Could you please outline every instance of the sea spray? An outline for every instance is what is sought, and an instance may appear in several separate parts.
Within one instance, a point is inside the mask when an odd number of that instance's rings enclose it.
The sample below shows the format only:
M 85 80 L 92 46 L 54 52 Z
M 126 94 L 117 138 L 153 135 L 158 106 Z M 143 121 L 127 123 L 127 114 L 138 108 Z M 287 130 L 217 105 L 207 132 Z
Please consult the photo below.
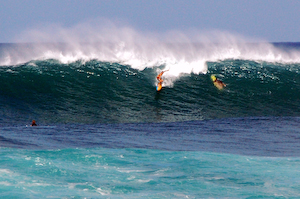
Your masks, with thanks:
M 236 59 L 286 63 L 300 63 L 299 49 L 290 49 L 287 51 L 281 49 L 268 42 L 261 41 L 254 43 L 251 38 L 246 38 L 240 35 L 231 33 L 224 31 L 170 31 L 163 33 L 142 32 L 126 26 L 114 23 L 103 19 L 98 21 L 82 23 L 69 28 L 56 25 L 52 25 L 39 29 L 33 29 L 22 32 L 17 40 L 24 43 L 32 42 L 29 45 L 25 44 L 22 48 L 18 47 L 6 51 L 5 55 L 0 58 L 1 65 L 13 65 L 27 62 L 31 60 L 57 59 L 64 63 L 69 63 L 78 60 L 84 60 L 88 61 L 94 59 L 105 62 L 116 62 L 125 65 L 129 65 L 134 68 L 139 70 L 143 70 L 148 67 L 154 67 L 158 65 L 164 65 L 170 69 L 170 76 L 178 76 L 183 73 L 194 73 L 198 74 L 207 72 L 206 62 L 210 61 L 214 62 L 229 59 Z

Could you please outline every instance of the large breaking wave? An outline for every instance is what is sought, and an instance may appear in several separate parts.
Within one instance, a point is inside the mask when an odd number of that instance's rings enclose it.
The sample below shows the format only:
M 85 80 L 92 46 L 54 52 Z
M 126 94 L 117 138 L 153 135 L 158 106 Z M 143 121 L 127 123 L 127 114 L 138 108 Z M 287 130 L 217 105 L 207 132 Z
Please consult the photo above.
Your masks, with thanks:
M 83 61 L 77 61 L 65 64 L 55 59 L 37 60 L 14 66 L 1 66 L 0 71 L 0 91 L 1 111 L 0 116 L 3 123 L 27 122 L 35 118 L 41 123 L 82 123 L 133 122 L 162 122 L 196 120 L 230 117 L 271 116 L 300 116 L 299 102 L 300 93 L 299 63 L 288 64 L 229 59 L 215 62 L 206 62 L 207 68 L 207 73 L 186 73 L 175 79 L 171 79 L 172 85 L 165 84 L 163 90 L 158 94 L 155 89 L 157 71 L 164 69 L 166 65 L 159 65 L 141 70 L 136 69 L 128 65 L 112 62 L 102 62 L 97 60 Z M 210 74 L 214 74 L 228 85 L 224 91 L 217 90 L 213 85 L 210 79 Z M 163 76 L 167 81 L 169 76 Z

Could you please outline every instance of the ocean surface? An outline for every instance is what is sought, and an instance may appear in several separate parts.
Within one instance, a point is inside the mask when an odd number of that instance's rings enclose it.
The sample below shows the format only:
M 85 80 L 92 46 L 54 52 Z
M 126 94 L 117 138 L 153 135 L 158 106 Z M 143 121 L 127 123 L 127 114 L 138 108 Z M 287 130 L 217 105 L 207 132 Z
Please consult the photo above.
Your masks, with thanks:
M 238 42 L 216 43 L 130 43 L 100 43 L 16 43 L 0 44 L 0 198 L 265 198 L 300 198 L 300 43 L 248 43 Z M 157 82 L 156 77 L 160 72 L 165 70 L 163 88 L 159 93 L 155 90 Z M 209 77 L 213 74 L 227 85 L 222 91 L 216 88 Z M 31 120 L 36 120 L 38 126 L 31 127 Z

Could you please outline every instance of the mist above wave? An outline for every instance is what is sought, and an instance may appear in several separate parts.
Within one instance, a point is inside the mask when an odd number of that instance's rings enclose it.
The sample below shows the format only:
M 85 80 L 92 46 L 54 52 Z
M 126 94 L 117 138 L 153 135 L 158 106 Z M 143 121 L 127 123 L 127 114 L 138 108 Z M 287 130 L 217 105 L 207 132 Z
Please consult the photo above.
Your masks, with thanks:
M 181 31 L 171 31 L 163 33 L 140 32 L 130 27 L 115 24 L 107 20 L 99 20 L 101 21 L 88 22 L 67 28 L 56 25 L 50 25 L 40 29 L 33 29 L 24 31 L 18 38 L 16 42 L 23 42 L 23 44 L 8 48 L 1 48 L 0 65 L 15 65 L 25 63 L 33 60 L 56 59 L 63 63 L 67 63 L 74 62 L 78 60 L 88 61 L 94 59 L 107 62 L 115 62 L 130 66 L 135 69 L 142 70 L 146 68 L 153 67 L 162 66 L 161 69 L 167 69 L 170 71 L 164 75 L 168 78 L 177 77 L 184 73 L 207 74 L 207 61 L 217 61 L 229 59 L 236 59 L 275 62 L 300 62 L 300 51 L 296 50 L 285 51 L 269 43 L 261 41 L 254 43 L 249 38 L 223 31 L 205 31 L 189 30 L 185 32 Z

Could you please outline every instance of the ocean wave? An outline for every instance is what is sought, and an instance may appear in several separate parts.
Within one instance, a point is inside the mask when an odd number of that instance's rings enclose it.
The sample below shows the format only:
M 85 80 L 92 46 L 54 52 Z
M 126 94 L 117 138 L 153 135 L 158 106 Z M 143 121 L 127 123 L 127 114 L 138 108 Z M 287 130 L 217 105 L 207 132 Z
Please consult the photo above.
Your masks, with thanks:
M 35 60 L 16 66 L 4 66 L 0 68 L 0 75 L 2 80 L 0 84 L 0 94 L 1 108 L 0 117 L 3 123 L 10 123 L 22 121 L 27 123 L 33 118 L 38 118 L 39 122 L 46 123 L 84 123 L 164 122 L 198 120 L 219 118 L 257 116 L 300 116 L 300 110 L 298 106 L 300 97 L 299 92 L 299 64 L 288 64 L 229 59 L 215 62 L 207 62 L 207 74 L 185 73 L 175 78 L 167 72 L 163 75 L 164 83 L 162 91 L 158 93 L 155 89 L 157 72 L 165 69 L 166 65 L 160 65 L 142 70 L 136 69 L 131 66 L 113 62 L 102 62 L 97 60 L 83 61 L 78 61 L 66 64 L 54 59 Z M 215 88 L 210 78 L 210 74 L 214 74 L 228 86 L 222 92 Z
M 222 61 L 230 59 L 239 60 L 246 60 L 288 64 L 296 63 L 300 63 L 300 43 L 288 43 L 250 42 L 242 36 L 220 31 L 199 32 L 193 34 L 173 31 L 162 34 L 139 33 L 136 30 L 125 27 L 117 27 L 112 25 L 108 28 L 95 28 L 80 26 L 70 29 L 63 29 L 55 27 L 53 31 L 39 31 L 35 30 L 29 31 L 23 35 L 24 41 L 33 40 L 33 43 L 3 44 L 0 45 L 0 65 L 4 66 L 24 64 L 33 60 L 46 60 L 53 59 L 58 60 L 63 64 L 69 64 L 80 60 L 86 62 L 93 60 L 97 60 L 103 62 L 118 63 L 122 65 L 129 65 L 133 68 L 141 71 L 147 68 L 153 68 L 159 65 L 164 65 L 169 71 L 167 75 L 177 77 L 184 73 L 207 74 L 207 62 L 213 62 Z

